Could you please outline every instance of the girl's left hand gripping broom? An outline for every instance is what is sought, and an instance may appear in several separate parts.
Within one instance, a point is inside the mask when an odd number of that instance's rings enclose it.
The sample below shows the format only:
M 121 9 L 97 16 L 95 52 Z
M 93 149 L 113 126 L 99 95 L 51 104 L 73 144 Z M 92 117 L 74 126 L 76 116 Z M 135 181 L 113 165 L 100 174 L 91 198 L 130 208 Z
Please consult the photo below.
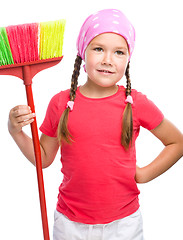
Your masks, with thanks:
M 65 20 L 59 20 L 50 22 L 40 23 L 24 24 L 15 26 L 11 26 L 4 28 L 0 28 L 0 75 L 12 75 L 21 78 L 24 82 L 26 88 L 27 100 L 28 104 L 31 108 L 32 112 L 35 112 L 34 102 L 33 98 L 32 89 L 32 78 L 39 72 L 44 69 L 51 67 L 55 65 L 61 61 L 62 57 L 63 36 L 65 27 Z M 35 118 L 33 123 L 31 123 L 31 127 L 36 165 L 41 212 L 44 240 L 50 240 L 49 234 L 46 204 L 42 169 L 41 152 L 40 148 L 37 124 Z

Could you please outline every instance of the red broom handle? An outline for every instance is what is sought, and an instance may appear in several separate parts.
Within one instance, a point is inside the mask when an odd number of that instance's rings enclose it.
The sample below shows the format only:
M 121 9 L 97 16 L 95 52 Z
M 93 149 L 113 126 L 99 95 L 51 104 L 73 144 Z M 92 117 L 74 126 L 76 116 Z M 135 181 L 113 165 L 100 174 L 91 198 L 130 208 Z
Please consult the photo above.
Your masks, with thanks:
M 39 140 L 37 124 L 36 118 L 34 118 L 34 122 L 31 123 L 31 129 L 33 141 L 35 158 L 36 162 L 36 167 L 38 184 L 40 203 L 43 230 L 44 240 L 50 240 L 49 233 L 48 223 L 47 214 L 46 203 L 44 185 L 42 167 L 41 152 Z M 27 101 L 29 106 L 30 106 L 33 113 L 35 112 L 35 108 L 34 103 L 32 89 L 32 82 L 31 71 L 30 66 L 23 66 L 23 74 L 24 82 L 26 89 Z

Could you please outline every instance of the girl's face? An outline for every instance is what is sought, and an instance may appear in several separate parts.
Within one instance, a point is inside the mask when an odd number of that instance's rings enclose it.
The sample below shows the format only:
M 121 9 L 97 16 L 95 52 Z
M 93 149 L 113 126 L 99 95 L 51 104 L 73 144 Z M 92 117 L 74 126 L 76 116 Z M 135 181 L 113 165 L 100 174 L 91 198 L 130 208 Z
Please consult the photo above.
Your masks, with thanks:
M 129 57 L 128 46 L 125 39 L 121 36 L 117 34 L 113 33 L 103 33 L 94 38 L 87 47 L 85 54 L 86 71 L 88 75 L 88 81 L 92 81 L 92 83 L 102 87 L 111 87 L 115 85 L 123 76 L 125 72 L 128 62 Z

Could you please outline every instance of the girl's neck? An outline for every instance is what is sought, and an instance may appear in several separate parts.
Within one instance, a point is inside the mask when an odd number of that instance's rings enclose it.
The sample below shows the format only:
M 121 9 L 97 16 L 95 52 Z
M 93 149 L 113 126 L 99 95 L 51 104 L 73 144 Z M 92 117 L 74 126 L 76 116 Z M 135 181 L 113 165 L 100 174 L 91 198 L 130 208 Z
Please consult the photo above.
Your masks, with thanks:
M 118 86 L 116 85 L 115 85 L 108 87 L 102 87 L 98 85 L 91 83 L 88 81 L 82 86 L 81 85 L 79 91 L 80 89 L 81 94 L 89 98 L 102 98 L 110 96 L 115 94 L 118 90 Z

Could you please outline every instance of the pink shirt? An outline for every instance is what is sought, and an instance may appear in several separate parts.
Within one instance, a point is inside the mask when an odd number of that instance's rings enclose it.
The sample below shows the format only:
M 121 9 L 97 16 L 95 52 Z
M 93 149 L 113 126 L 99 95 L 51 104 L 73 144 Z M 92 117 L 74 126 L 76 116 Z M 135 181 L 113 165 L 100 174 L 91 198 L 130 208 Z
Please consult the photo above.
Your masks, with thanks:
M 73 111 L 69 113 L 69 117 L 68 128 L 74 139 L 72 145 L 63 143 L 61 149 L 61 156 L 63 180 L 59 188 L 57 210 L 67 216 L 70 220 L 88 224 L 104 224 L 127 216 L 135 212 L 139 207 L 138 195 L 140 193 L 134 178 L 136 169 L 136 158 L 135 141 L 138 135 L 141 126 L 149 130 L 153 129 L 159 125 L 163 119 L 163 115 L 159 109 L 144 95 L 132 89 L 133 104 L 132 107 L 133 112 L 134 130 L 133 146 L 129 151 L 125 151 L 120 142 L 122 116 L 125 105 L 125 90 L 123 86 L 119 86 L 118 92 L 111 96 L 98 99 L 87 98 L 81 94 L 78 87 Z M 59 93 L 52 98 L 49 104 L 44 122 L 39 129 L 45 134 L 52 137 L 56 137 L 57 126 L 61 115 L 69 99 L 69 89 Z

